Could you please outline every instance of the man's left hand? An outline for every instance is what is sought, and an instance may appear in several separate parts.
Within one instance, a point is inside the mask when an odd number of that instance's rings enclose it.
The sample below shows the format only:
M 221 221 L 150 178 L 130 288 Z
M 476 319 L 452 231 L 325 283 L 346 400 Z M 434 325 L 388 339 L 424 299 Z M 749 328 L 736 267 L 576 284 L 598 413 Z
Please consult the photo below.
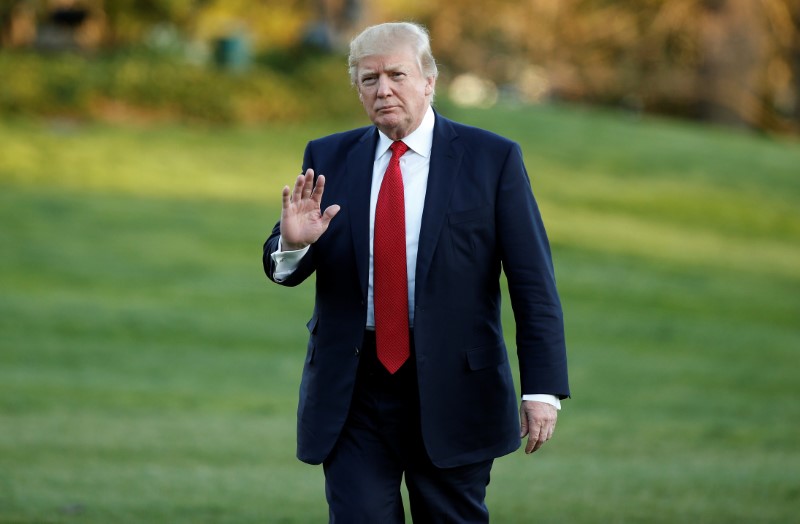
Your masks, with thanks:
M 522 401 L 520 408 L 520 438 L 528 437 L 525 453 L 528 454 L 535 452 L 546 442 L 552 437 L 555 428 L 558 410 L 555 407 L 547 403 L 535 401 Z

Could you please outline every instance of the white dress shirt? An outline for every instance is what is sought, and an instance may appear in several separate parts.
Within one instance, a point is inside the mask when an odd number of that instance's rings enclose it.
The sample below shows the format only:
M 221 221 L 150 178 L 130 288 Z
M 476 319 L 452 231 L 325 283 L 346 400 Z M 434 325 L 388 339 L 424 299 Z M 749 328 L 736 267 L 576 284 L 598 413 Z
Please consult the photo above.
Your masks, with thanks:
M 409 325 L 413 327 L 414 322 L 415 273 L 420 230 L 428 178 L 435 120 L 435 114 L 430 106 L 419 127 L 402 140 L 410 149 L 399 159 L 404 188 L 404 195 L 408 289 Z M 380 131 L 375 153 L 370 198 L 370 229 L 368 296 L 366 329 L 374 329 L 373 279 L 373 247 L 375 210 L 382 181 L 391 157 L 390 145 L 394 141 Z M 278 250 L 271 255 L 276 265 L 274 275 L 276 281 L 284 280 L 294 271 L 309 247 L 295 251 L 283 251 L 279 240 Z M 556 396 L 544 394 L 523 395 L 523 400 L 534 400 L 548 403 L 560 410 L 560 401 Z

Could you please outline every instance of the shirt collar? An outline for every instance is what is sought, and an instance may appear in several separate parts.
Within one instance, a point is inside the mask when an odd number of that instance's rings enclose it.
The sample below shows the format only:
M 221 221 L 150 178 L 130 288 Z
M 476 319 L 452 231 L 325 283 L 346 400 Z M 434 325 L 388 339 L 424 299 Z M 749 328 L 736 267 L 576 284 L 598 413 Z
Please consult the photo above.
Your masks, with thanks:
M 419 127 L 402 140 L 411 150 L 420 155 L 427 158 L 430 154 L 432 146 L 434 125 L 435 123 L 435 114 L 431 106 L 428 106 L 426 113 Z M 384 155 L 394 141 L 379 130 L 379 139 L 376 152 L 376 158 Z

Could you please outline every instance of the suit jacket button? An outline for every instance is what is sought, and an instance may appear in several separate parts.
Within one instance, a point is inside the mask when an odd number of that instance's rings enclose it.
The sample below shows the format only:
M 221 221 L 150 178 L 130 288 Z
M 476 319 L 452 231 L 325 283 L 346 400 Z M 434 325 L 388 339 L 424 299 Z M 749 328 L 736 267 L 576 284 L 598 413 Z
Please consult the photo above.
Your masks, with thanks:
M 355 347 L 355 356 L 359 356 L 359 348 L 357 347 Z

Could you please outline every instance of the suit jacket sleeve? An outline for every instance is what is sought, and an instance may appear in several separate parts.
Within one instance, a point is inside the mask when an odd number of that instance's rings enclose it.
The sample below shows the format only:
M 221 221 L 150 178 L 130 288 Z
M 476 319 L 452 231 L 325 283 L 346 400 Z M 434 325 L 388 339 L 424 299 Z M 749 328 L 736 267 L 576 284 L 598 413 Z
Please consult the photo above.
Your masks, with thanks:
M 520 368 L 521 390 L 523 394 L 552 394 L 560 398 L 569 397 L 564 329 L 562 310 L 557 291 L 549 244 L 539 210 L 534 198 L 519 146 L 514 144 L 506 160 L 500 176 L 496 207 L 497 228 L 503 266 L 508 282 L 510 298 L 515 319 L 517 350 Z
M 312 243 L 309 250 L 301 260 L 297 268 L 293 273 L 283 280 L 279 282 L 275 280 L 274 276 L 275 270 L 275 263 L 272 259 L 271 254 L 277 251 L 280 235 L 280 221 L 278 221 L 274 227 L 270 235 L 264 244 L 263 248 L 262 261 L 264 270 L 268 278 L 274 282 L 286 286 L 292 287 L 301 283 L 313 273 L 315 269 L 314 258 L 314 247 Z M 306 148 L 304 155 L 303 169 L 303 173 L 308 169 L 313 167 L 311 148 L 310 142 Z

